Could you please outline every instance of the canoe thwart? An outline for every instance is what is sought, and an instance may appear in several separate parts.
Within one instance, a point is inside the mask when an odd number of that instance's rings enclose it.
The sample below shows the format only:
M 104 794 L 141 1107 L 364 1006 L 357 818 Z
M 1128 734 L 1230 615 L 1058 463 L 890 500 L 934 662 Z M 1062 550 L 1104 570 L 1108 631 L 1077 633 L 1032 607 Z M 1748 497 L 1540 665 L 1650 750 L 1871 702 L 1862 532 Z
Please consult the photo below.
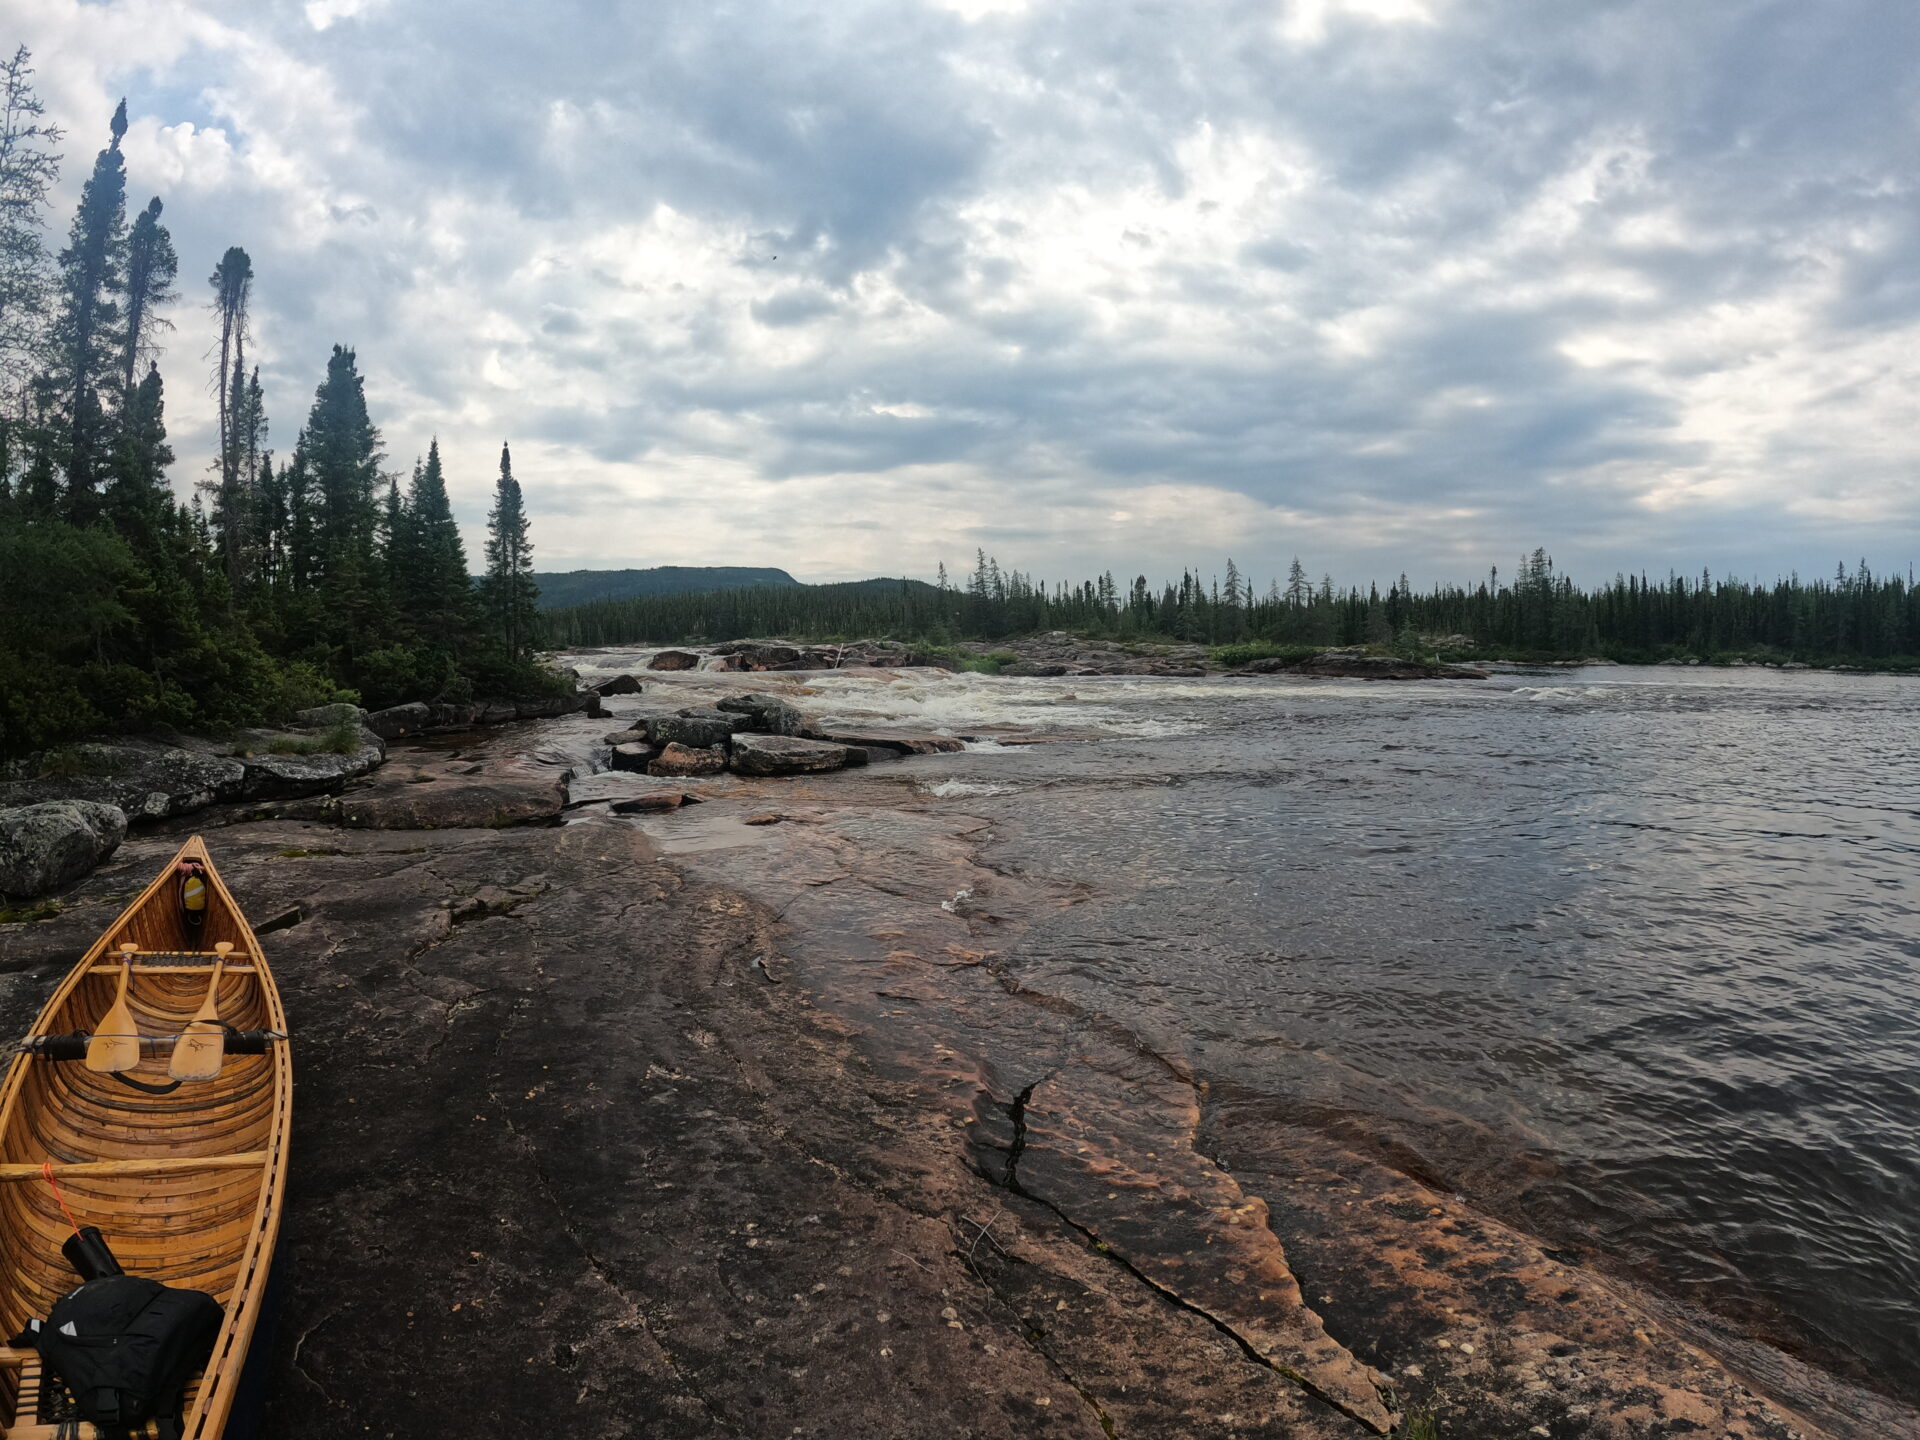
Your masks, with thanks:
M 235 1169 L 261 1166 L 267 1163 L 270 1152 L 259 1150 L 222 1155 L 189 1156 L 52 1163 L 54 1179 L 73 1179 L 156 1175 L 207 1169 Z M 42 1164 L 0 1163 L 0 1181 L 44 1179 L 45 1170 Z
M 23 1038 L 16 1047 L 18 1051 L 52 1061 L 66 1061 L 85 1058 L 91 1037 L 82 1030 L 59 1035 L 33 1035 Z M 288 1039 L 283 1032 L 268 1030 L 241 1030 L 225 1027 L 225 1049 L 228 1054 L 255 1055 L 266 1053 L 273 1042 Z M 170 1053 L 179 1038 L 174 1035 L 138 1036 L 138 1043 L 144 1053 Z
M 207 973 L 212 963 L 211 955 L 205 962 L 191 959 L 193 952 L 179 952 L 189 957 L 183 961 L 178 956 L 161 953 L 153 964 L 144 960 L 136 961 L 135 968 L 138 973 Z M 93 975 L 118 975 L 122 967 L 117 963 L 95 964 L 87 972 Z M 227 965 L 225 975 L 252 975 L 256 969 L 249 963 Z

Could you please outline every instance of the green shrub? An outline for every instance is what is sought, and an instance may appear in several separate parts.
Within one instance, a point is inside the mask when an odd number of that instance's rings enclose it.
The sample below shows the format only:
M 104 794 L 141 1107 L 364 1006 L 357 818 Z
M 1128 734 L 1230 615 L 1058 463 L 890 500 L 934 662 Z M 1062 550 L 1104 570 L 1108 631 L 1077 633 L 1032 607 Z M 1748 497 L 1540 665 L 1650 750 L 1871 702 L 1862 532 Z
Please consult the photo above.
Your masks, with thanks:
M 1310 658 L 1320 653 L 1323 647 L 1313 645 L 1283 644 L 1266 641 L 1252 641 L 1230 645 L 1215 647 L 1210 652 L 1214 660 L 1228 668 L 1240 668 L 1256 660 L 1274 658 L 1293 663 Z

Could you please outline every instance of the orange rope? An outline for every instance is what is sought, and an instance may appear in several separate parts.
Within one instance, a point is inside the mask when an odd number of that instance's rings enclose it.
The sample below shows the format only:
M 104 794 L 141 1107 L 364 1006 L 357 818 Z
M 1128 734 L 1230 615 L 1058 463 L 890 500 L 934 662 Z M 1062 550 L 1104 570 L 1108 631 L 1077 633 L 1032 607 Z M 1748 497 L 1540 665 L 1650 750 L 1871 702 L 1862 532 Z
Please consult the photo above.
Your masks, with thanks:
M 43 1175 L 51 1187 L 56 1200 L 76 1235 L 80 1232 L 80 1228 L 65 1201 L 53 1172 L 53 1164 L 50 1160 L 43 1163 L 42 1170 Z

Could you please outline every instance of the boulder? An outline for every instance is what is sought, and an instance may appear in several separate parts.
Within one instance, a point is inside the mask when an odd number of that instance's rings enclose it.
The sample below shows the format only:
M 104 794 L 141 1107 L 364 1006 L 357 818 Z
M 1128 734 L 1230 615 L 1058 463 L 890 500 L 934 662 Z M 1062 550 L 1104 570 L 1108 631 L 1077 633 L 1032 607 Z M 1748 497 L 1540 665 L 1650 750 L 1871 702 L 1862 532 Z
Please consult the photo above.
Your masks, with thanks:
M 947 753 L 957 753 L 965 750 L 965 742 L 955 737 L 876 730 L 852 730 L 835 728 L 830 730 L 808 730 L 805 737 L 841 745 L 892 751 L 896 755 Z
M 718 700 L 714 708 L 720 711 L 747 716 L 751 723 L 750 728 L 755 732 L 789 736 L 801 736 L 805 729 L 805 719 L 799 711 L 776 696 L 760 693 L 750 693 Z
M 714 647 L 714 654 L 738 657 L 742 668 L 754 670 L 767 670 L 796 666 L 803 660 L 804 652 L 797 647 L 769 642 L 747 640 L 730 642 Z
M 601 697 L 622 696 L 642 693 L 642 684 L 632 674 L 622 674 L 590 687 L 592 691 Z
M 127 831 L 127 817 L 119 807 L 90 801 L 65 799 L 0 811 L 0 895 L 23 898 L 40 895 L 89 873 L 119 846 Z
M 336 703 L 300 710 L 293 715 L 291 723 L 298 728 L 311 729 L 329 729 L 348 723 L 359 725 L 365 720 L 367 713 L 360 706 L 343 703 Z
M 718 710 L 691 709 L 676 715 L 656 717 L 648 720 L 647 737 L 651 744 L 662 747 L 672 743 L 703 749 L 726 745 L 735 731 L 745 729 L 751 723 L 749 717 Z
M 647 669 L 659 671 L 680 671 L 694 669 L 699 663 L 700 657 L 692 652 L 681 650 L 664 650 L 654 655 L 648 662 Z
M 746 733 L 734 736 L 731 764 L 734 770 L 742 774 L 760 776 L 788 775 L 836 770 L 848 763 L 848 746 L 794 737 Z
M 368 773 L 385 761 L 385 742 L 369 729 L 361 728 L 356 749 L 347 753 L 285 754 L 262 753 L 242 760 L 245 774 L 241 797 L 250 800 L 280 799 L 337 791 L 348 780 Z
M 727 769 L 727 755 L 724 748 L 695 748 L 675 742 L 667 745 L 646 767 L 648 775 L 667 777 L 691 777 L 722 774 Z
M 387 708 L 367 715 L 363 723 L 365 728 L 384 740 L 391 740 L 426 729 L 430 723 L 431 713 L 428 706 L 421 702 L 412 702 Z
M 158 820 L 198 810 L 219 801 L 237 798 L 245 782 L 245 770 L 240 760 L 154 743 L 136 741 L 117 744 L 79 744 L 60 752 L 60 773 L 0 783 L 0 807 L 26 806 L 54 800 L 85 800 L 119 808 L 129 821 Z
M 623 772 L 645 772 L 649 764 L 661 753 L 659 748 L 634 740 L 630 735 L 627 740 L 614 746 L 610 755 L 609 770 Z
M 626 744 L 644 744 L 646 739 L 644 724 L 623 730 L 609 732 L 601 736 L 599 743 L 610 746 L 618 746 Z

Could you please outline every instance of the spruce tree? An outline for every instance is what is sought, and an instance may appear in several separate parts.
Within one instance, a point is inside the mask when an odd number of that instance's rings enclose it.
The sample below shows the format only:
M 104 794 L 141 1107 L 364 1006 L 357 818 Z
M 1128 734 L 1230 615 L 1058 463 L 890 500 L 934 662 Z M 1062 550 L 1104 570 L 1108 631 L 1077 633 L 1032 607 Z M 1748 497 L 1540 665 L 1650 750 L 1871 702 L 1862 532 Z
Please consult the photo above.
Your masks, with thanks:
M 452 653 L 462 649 L 473 618 L 471 580 L 460 534 L 451 509 L 436 437 L 432 440 L 424 465 L 416 466 L 405 510 L 406 551 L 404 568 L 396 575 L 396 597 L 405 618 L 430 647 Z M 503 474 L 510 478 L 507 458 L 503 456 Z
M 249 394 L 246 364 L 252 272 L 250 257 L 242 247 L 230 246 L 209 278 L 213 309 L 219 333 L 212 387 L 217 400 L 218 444 L 212 488 L 214 499 L 213 520 L 230 585 L 237 592 L 244 588 L 253 539 L 250 506 L 253 477 L 252 457 L 258 452 L 257 418 L 247 416 Z
M 136 368 L 140 359 L 152 360 L 159 352 L 158 333 L 173 326 L 161 311 L 178 296 L 173 286 L 179 263 L 167 228 L 158 221 L 163 209 L 161 200 L 155 196 L 134 222 L 129 238 L 126 282 L 125 325 L 122 339 L 121 380 L 122 394 L 130 398 L 137 382 Z
M 125 291 L 127 252 L 124 161 L 118 148 L 128 126 L 124 99 L 113 115 L 110 146 L 98 154 L 92 174 L 84 186 L 67 247 L 59 254 L 60 306 L 53 328 L 50 378 L 56 434 L 56 457 L 65 471 L 64 507 L 68 518 L 81 525 L 90 522 L 98 510 L 98 486 L 108 471 L 112 450 L 111 415 L 117 408 L 123 335 L 120 299 Z
M 293 518 L 296 577 L 304 568 L 306 583 L 317 591 L 322 607 L 314 617 L 324 632 L 310 637 L 340 648 L 350 673 L 356 657 L 385 640 L 376 631 L 387 610 L 377 548 L 380 435 L 370 420 L 354 352 L 336 344 L 295 450 L 293 467 L 297 480 L 288 492 Z
M 512 472 L 509 447 L 503 444 L 494 506 L 489 516 L 484 591 L 487 618 L 507 667 L 520 667 L 530 660 L 534 642 L 536 586 L 532 577 L 532 549 L 521 489 Z

